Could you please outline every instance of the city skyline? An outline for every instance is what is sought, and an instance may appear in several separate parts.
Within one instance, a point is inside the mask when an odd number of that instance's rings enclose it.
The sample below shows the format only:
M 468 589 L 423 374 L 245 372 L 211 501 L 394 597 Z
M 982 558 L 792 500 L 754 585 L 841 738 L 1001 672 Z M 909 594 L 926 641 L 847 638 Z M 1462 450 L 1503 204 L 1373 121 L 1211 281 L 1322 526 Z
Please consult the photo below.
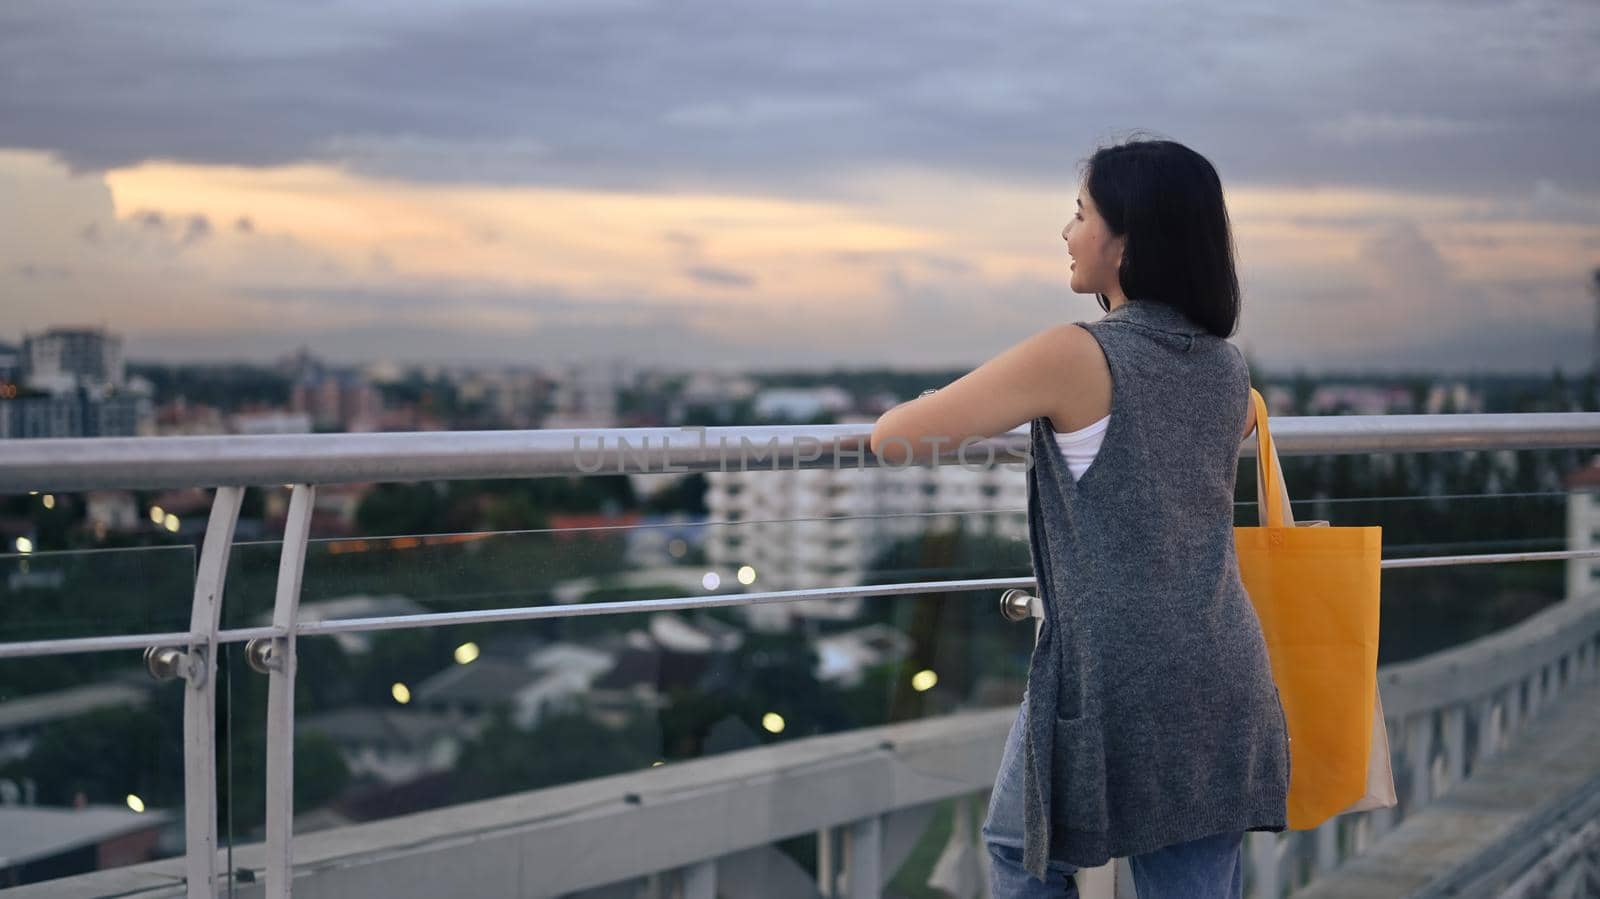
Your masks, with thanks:
M 0 198 L 0 283 L 11 339 L 59 324 L 100 324 L 124 335 L 129 360 L 268 362 L 302 345 L 336 362 L 551 362 L 598 354 L 690 368 L 955 367 L 975 365 L 1047 324 L 1099 317 L 1094 298 L 1069 293 L 1059 231 L 1077 188 L 1078 164 L 1098 144 L 1140 127 L 1189 143 L 1216 162 L 1228 191 L 1246 293 L 1238 344 L 1270 370 L 1580 371 L 1590 367 L 1596 318 L 1589 273 L 1600 261 L 1600 170 L 1586 149 L 1600 144 L 1599 12 L 1578 2 L 1467 8 L 1440 2 L 1284 11 L 1268 5 L 1065 9 L 1036 2 L 991 17 L 966 4 L 767 8 L 740 16 L 717 4 L 547 4 L 535 9 L 479 1 L 450 9 L 354 0 L 301 11 L 268 6 L 216 10 L 145 0 L 80 18 L 49 3 L 10 4 L 0 17 Z

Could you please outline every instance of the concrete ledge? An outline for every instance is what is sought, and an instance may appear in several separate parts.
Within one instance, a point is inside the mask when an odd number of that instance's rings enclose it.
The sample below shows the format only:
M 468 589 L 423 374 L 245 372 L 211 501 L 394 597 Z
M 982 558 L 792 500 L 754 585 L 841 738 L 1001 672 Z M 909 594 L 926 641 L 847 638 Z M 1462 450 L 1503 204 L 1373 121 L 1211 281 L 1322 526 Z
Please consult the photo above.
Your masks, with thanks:
M 1409 662 L 1385 666 L 1378 671 L 1379 685 L 1387 718 L 1396 720 L 1451 704 L 1473 701 L 1496 689 L 1518 682 L 1600 634 L 1600 594 L 1560 602 L 1506 629 L 1471 642 Z M 1486 675 L 1492 672 L 1492 685 L 1486 685 Z
M 405 899 L 460 894 L 530 897 L 554 896 L 668 870 L 837 825 L 991 788 L 1015 708 L 968 712 L 806 739 L 296 837 L 294 893 L 303 899 L 323 897 Z M 182 896 L 183 859 L 176 858 L 6 890 L 7 897 Z M 264 876 L 264 845 L 235 847 L 234 866 Z M 234 895 L 251 899 L 264 895 L 260 882 L 236 885 Z

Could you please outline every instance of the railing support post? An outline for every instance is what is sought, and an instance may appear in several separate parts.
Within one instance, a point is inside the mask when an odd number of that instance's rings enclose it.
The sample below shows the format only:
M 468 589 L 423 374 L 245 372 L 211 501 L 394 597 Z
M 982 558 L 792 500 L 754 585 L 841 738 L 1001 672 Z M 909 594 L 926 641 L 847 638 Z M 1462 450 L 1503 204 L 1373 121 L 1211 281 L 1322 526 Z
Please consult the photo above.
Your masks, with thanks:
M 1370 836 L 1372 842 L 1376 842 L 1388 833 L 1394 827 L 1396 816 L 1396 808 L 1391 806 L 1369 811 L 1371 825 Z
M 272 638 L 264 666 L 269 677 L 266 761 L 266 869 L 265 888 L 267 899 L 288 899 L 292 894 L 293 862 L 292 858 L 294 774 L 294 708 L 297 661 L 296 624 L 315 493 L 313 485 L 295 484 L 292 489 L 283 537 L 272 624 L 281 635 Z
M 1277 834 L 1262 832 L 1250 832 L 1249 837 L 1249 848 L 1256 896 L 1260 899 L 1276 899 L 1280 896 L 1281 888 L 1279 873 L 1279 838 Z
M 833 899 L 836 885 L 837 866 L 835 862 L 835 843 L 834 828 L 824 826 L 817 831 L 817 868 L 816 875 L 820 896 L 824 899 Z
M 1447 760 L 1446 790 L 1465 781 L 1467 768 L 1466 723 L 1467 706 L 1463 705 L 1456 705 L 1444 711 L 1443 726 L 1443 737 Z
M 716 861 L 712 859 L 682 868 L 682 899 L 715 899 L 716 879 Z
M 1315 830 L 1315 871 L 1319 874 L 1328 873 L 1339 865 L 1339 819 L 1335 817 L 1325 822 Z
M 1406 721 L 1405 734 L 1405 749 L 1411 782 L 1405 812 L 1408 816 L 1414 814 L 1427 804 L 1431 796 L 1433 719 L 1431 712 L 1424 711 L 1413 716 Z
M 219 626 L 228 561 L 244 492 L 242 487 L 219 487 L 215 491 L 198 564 L 191 614 L 190 631 L 196 641 L 189 646 L 192 676 L 186 677 L 183 730 L 185 770 L 186 891 L 187 899 L 214 899 L 218 892 L 216 865 L 218 807 L 216 753 L 216 636 Z
M 1506 731 L 1508 742 L 1525 724 L 1529 716 L 1530 706 L 1526 690 L 1531 688 L 1526 678 L 1513 682 L 1510 688 L 1507 706 L 1507 717 L 1508 725 Z
M 850 824 L 848 834 L 847 859 L 847 899 L 879 899 L 882 881 L 881 862 L 882 840 L 882 817 L 875 815 Z
M 1500 717 L 1500 707 L 1495 694 L 1491 694 L 1478 701 L 1476 708 L 1476 715 L 1478 734 L 1477 755 L 1473 762 L 1474 769 L 1483 762 L 1491 758 L 1498 752 L 1502 728 Z

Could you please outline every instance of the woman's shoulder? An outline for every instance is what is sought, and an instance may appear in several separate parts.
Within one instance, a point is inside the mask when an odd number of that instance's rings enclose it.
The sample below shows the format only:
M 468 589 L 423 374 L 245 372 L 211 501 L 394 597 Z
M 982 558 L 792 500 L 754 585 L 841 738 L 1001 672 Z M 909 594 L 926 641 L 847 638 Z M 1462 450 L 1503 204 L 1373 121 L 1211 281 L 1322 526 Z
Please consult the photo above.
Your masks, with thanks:
M 1078 374 L 1087 365 L 1103 364 L 1103 351 L 1097 338 L 1089 328 L 1095 323 L 1075 322 L 1062 322 L 1047 327 L 1033 336 L 1027 343 L 1032 345 L 1039 371 L 1054 384 L 1059 385 L 1059 376 Z

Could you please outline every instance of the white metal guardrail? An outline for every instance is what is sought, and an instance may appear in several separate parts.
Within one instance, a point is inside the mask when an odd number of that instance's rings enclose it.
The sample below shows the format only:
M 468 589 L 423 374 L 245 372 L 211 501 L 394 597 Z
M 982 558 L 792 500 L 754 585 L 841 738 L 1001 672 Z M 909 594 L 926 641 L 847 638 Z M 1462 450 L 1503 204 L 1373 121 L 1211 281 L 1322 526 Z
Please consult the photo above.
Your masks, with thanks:
M 871 429 L 858 425 L 603 429 L 12 440 L 0 443 L 0 494 L 33 491 L 66 492 L 105 488 L 126 489 L 513 478 L 603 474 L 880 466 L 867 447 Z M 1280 455 L 1547 449 L 1595 447 L 1600 440 L 1600 413 L 1492 414 L 1274 417 L 1272 433 Z M 969 461 L 992 450 L 998 460 L 1022 461 L 1029 440 L 1026 429 L 972 444 L 965 457 Z M 1254 437 L 1242 441 L 1241 454 L 1254 458 Z M 940 458 L 947 464 L 961 459 L 954 448 Z

